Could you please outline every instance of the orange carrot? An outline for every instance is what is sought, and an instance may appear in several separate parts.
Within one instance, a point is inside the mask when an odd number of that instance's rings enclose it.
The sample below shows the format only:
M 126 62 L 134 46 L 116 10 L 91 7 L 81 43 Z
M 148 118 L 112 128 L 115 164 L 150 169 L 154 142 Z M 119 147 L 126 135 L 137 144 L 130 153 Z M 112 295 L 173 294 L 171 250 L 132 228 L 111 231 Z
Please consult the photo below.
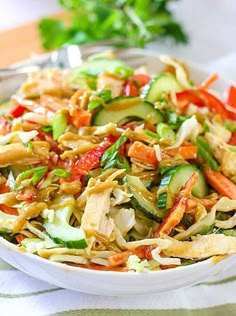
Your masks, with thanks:
M 18 234 L 15 238 L 19 245 L 20 244 L 21 244 L 22 241 L 26 238 L 28 238 L 22 234 Z
M 173 264 L 169 265 L 160 265 L 160 269 L 163 270 L 165 270 L 175 268 L 178 266 L 176 265 Z
M 186 212 L 188 212 L 196 208 L 199 203 L 203 205 L 207 210 L 211 209 L 217 202 L 217 200 L 216 199 L 212 200 L 208 199 L 199 199 L 195 197 L 194 198 L 188 199 L 186 205 Z
M 17 209 L 9 207 L 9 206 L 2 204 L 0 204 L 0 211 L 1 209 L 4 213 L 14 215 L 18 215 L 18 213 Z M 9 192 L 9 188 L 5 183 L 1 183 L 0 186 L 0 194 L 3 194 Z
M 203 82 L 201 84 L 201 88 L 208 89 L 214 82 L 218 80 L 219 77 L 217 73 L 213 73 L 212 75 Z
M 128 151 L 128 156 L 135 159 L 139 160 L 141 162 L 154 165 L 157 165 L 158 163 L 154 148 L 148 146 L 139 141 L 135 141 L 130 147 Z
M 108 258 L 109 264 L 109 266 L 113 267 L 118 266 L 124 264 L 125 264 L 129 257 L 132 253 L 128 251 L 124 251 L 120 253 L 118 253 L 116 254 L 111 256 Z
M 192 175 L 182 187 L 176 198 L 174 203 L 172 207 L 167 215 L 160 224 L 154 234 L 154 237 L 158 237 L 160 234 L 164 234 L 169 235 L 172 230 L 176 225 L 180 223 L 186 210 L 187 199 L 190 198 L 192 189 L 196 183 L 199 177 L 199 173 L 195 171 Z
M 165 151 L 168 155 L 173 156 L 179 155 L 183 157 L 185 159 L 196 159 L 197 157 L 197 146 L 193 145 L 188 145 L 190 146 L 182 146 L 177 148 L 169 149 L 165 150 Z
M 18 215 L 18 212 L 16 208 L 13 208 L 3 204 L 0 204 L 0 211 L 1 209 L 4 213 L 12 215 Z
M 110 267 L 98 265 L 86 265 L 75 263 L 67 263 L 68 265 L 73 266 L 80 267 L 84 269 L 96 270 L 103 271 L 109 271 L 124 272 L 128 272 L 128 267 L 120 266 L 122 267 L 117 266 L 113 267 Z
M 221 173 L 213 170 L 211 169 L 205 169 L 204 172 L 204 174 L 209 184 L 219 193 L 224 196 L 226 196 L 231 199 L 236 200 L 236 186 L 234 183 Z
M 156 126 L 153 124 L 147 122 L 146 124 L 145 122 L 145 129 L 147 129 L 151 131 L 156 133 Z
M 6 193 L 10 191 L 9 187 L 4 183 L 1 183 L 0 186 L 0 194 L 2 194 Z
M 92 114 L 89 112 L 85 110 L 78 108 L 73 108 L 73 109 L 70 113 L 70 118 L 71 124 L 78 128 L 78 127 L 85 126 L 89 126 L 91 122 L 91 120 Z

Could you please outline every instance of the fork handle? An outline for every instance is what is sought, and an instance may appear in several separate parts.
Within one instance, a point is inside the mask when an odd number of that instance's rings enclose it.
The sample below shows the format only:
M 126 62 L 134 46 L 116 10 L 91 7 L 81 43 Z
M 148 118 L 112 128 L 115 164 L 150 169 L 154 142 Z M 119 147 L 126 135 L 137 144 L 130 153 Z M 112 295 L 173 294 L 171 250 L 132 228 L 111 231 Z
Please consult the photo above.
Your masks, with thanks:
M 0 68 L 0 78 L 3 78 L 16 75 L 19 74 L 27 74 L 32 72 L 37 71 L 41 68 L 40 67 L 36 65 L 31 65 L 33 66 L 29 66 L 10 68 Z

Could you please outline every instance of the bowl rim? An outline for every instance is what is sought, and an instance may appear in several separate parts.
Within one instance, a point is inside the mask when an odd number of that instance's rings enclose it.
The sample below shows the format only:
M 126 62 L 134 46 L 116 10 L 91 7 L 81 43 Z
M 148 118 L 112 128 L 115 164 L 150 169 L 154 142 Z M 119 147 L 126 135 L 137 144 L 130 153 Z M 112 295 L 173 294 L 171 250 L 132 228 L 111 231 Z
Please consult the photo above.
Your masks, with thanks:
M 147 275 L 159 275 L 159 274 L 168 276 L 176 273 L 176 268 L 161 270 L 152 271 L 146 270 L 144 272 L 138 273 L 134 271 L 127 271 L 127 272 L 107 270 L 97 270 L 86 268 L 68 265 L 64 263 L 57 262 L 44 258 L 32 253 L 20 251 L 18 246 L 5 239 L 4 237 L 0 236 L 0 247 L 3 246 L 6 251 L 13 251 L 13 253 L 16 253 L 32 260 L 37 263 L 37 262 L 48 265 L 54 267 L 60 268 L 68 271 L 81 273 L 81 272 L 94 275 L 105 276 L 117 276 L 119 279 L 121 275 L 129 275 L 129 278 L 141 278 Z M 212 258 L 217 256 L 212 256 L 214 257 L 207 258 L 195 263 L 189 265 L 176 267 L 178 271 L 188 271 L 195 270 L 195 267 L 206 267 L 210 265 L 217 265 L 219 261 L 213 262 Z M 188 59 L 182 59 L 178 55 L 177 59 L 183 61 L 187 66 L 189 70 L 205 76 L 209 76 L 209 71 L 205 69 L 204 65 L 198 64 Z M 159 56 L 164 54 L 155 53 L 154 51 L 146 49 L 146 50 L 138 48 L 128 48 L 127 51 L 132 52 L 142 55 L 148 58 L 154 58 L 161 63 Z M 218 81 L 223 84 L 225 88 L 230 85 L 230 80 L 223 77 L 219 76 Z M 223 258 L 219 262 L 228 260 L 231 258 L 236 258 L 236 254 L 232 254 L 221 257 Z M 46 54 L 41 54 L 42 57 L 45 58 Z M 9 262 L 1 256 L 0 257 L 7 262 Z M 21 61 L 16 64 L 20 66 Z M 122 49 L 122 53 L 126 50 Z M 21 62 L 27 62 L 27 60 Z

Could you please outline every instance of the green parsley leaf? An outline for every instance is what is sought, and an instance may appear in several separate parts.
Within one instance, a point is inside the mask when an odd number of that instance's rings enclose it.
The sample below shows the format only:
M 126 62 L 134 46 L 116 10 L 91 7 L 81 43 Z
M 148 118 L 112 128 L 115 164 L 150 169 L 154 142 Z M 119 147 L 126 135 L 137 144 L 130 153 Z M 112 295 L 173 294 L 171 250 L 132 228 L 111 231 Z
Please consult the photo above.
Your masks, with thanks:
M 135 46 L 144 47 L 147 43 L 163 37 L 170 38 L 178 43 L 186 43 L 188 40 L 186 33 L 180 24 L 175 18 L 172 13 L 170 5 L 175 0 L 124 0 L 120 1 L 106 0 L 95 1 L 81 0 L 58 0 L 60 4 L 64 9 L 69 11 L 70 20 L 69 23 L 64 23 L 63 19 L 43 18 L 39 24 L 39 30 L 44 48 L 49 49 L 61 47 L 65 44 L 82 44 L 95 41 L 111 39 L 125 39 L 122 46 Z

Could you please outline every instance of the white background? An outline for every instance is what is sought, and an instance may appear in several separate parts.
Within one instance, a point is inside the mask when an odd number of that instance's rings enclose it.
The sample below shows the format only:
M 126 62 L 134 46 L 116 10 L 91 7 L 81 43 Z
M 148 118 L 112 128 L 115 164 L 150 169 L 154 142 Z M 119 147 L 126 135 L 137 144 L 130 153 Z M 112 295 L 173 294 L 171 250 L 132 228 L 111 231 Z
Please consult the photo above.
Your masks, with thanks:
M 168 43 L 156 42 L 150 47 L 159 53 L 163 52 L 200 63 L 212 63 L 216 65 L 213 61 L 222 57 L 232 63 L 232 58 L 236 61 L 234 53 L 236 53 L 236 0 L 180 0 L 172 3 L 173 10 L 176 17 L 185 27 L 189 34 L 190 44 L 178 46 Z M 56 0 L 0 0 L 0 32 L 25 23 L 33 21 L 43 16 L 59 12 L 61 9 Z

